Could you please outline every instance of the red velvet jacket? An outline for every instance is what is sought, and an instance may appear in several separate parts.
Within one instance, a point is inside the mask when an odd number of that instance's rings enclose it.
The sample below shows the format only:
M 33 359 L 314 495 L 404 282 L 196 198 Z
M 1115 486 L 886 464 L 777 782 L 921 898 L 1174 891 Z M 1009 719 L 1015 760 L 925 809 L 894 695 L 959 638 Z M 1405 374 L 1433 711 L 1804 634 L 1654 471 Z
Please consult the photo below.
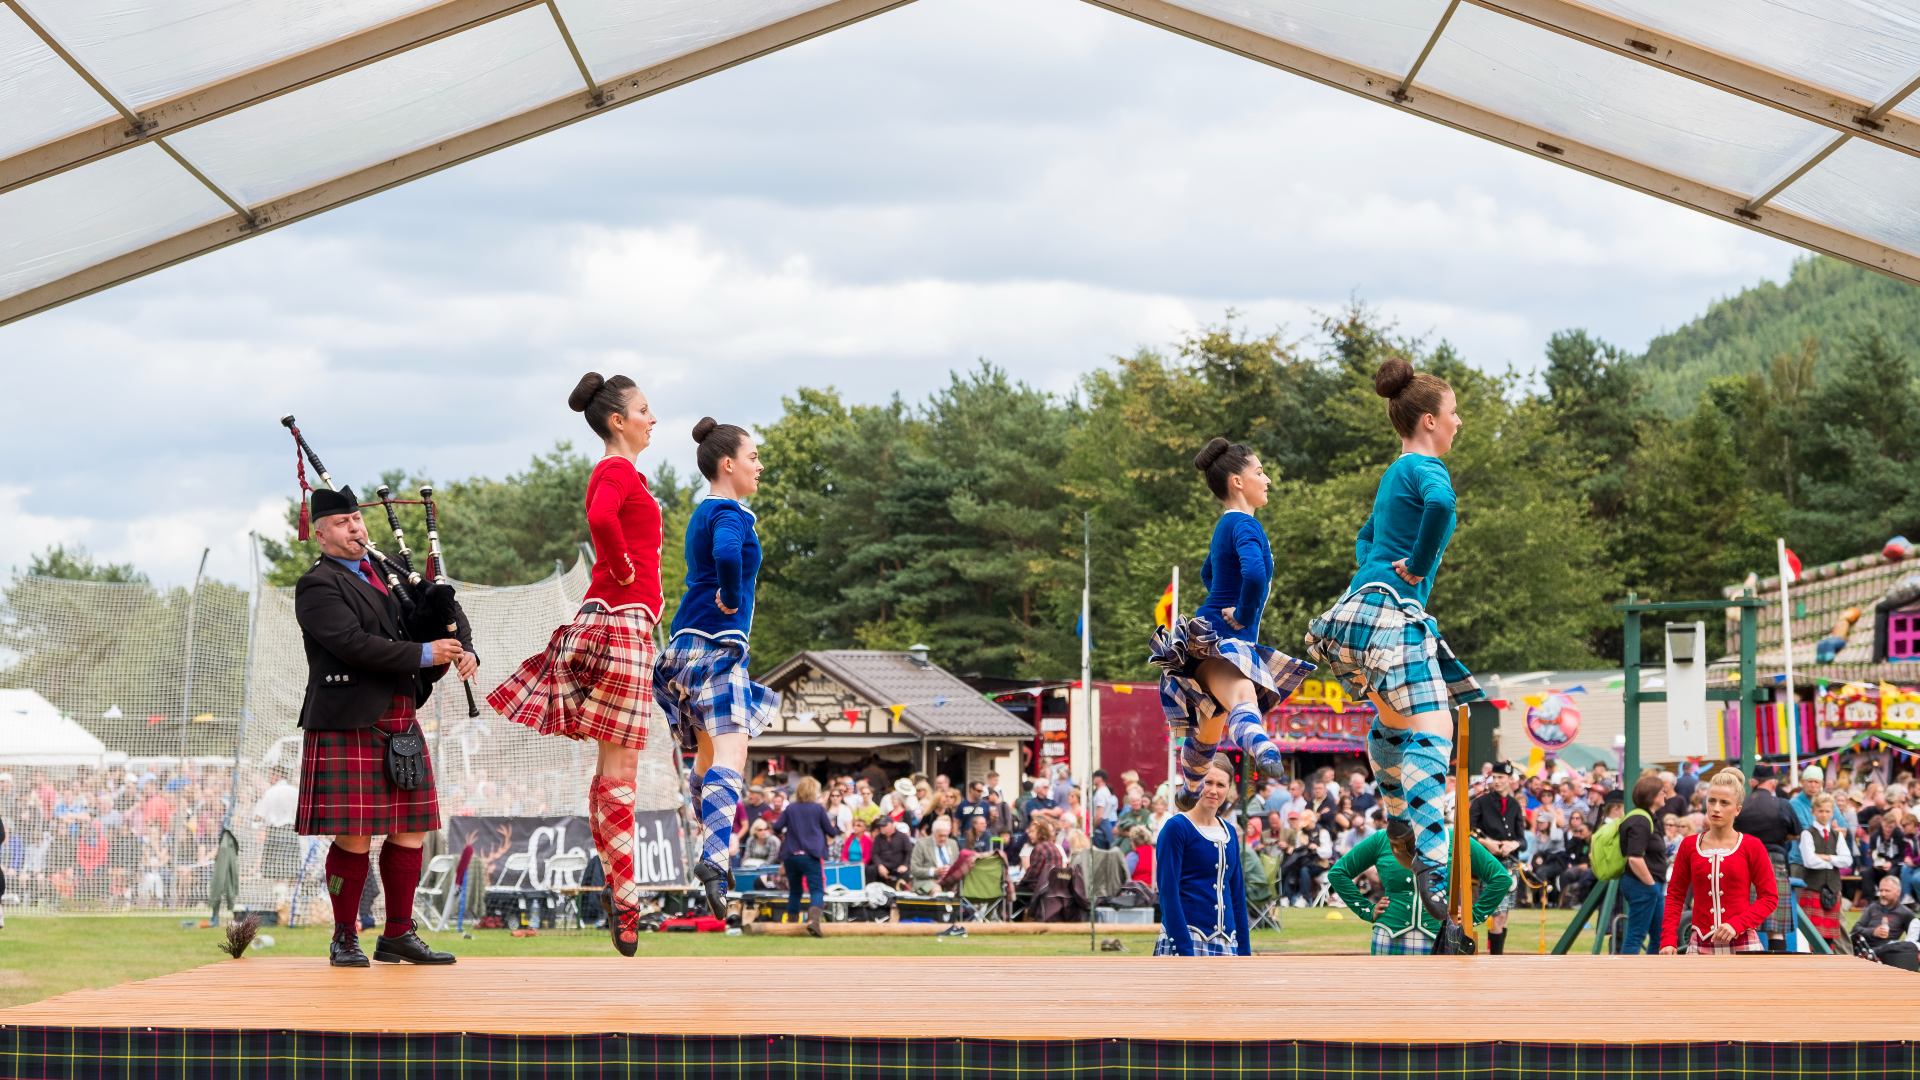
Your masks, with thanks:
M 632 461 L 609 456 L 598 463 L 591 474 L 586 495 L 586 515 L 595 555 L 590 585 L 584 597 L 601 601 L 614 610 L 640 605 L 656 623 L 662 611 L 661 560 L 663 529 L 661 510 Z M 618 581 L 631 576 L 631 580 L 623 586 Z
M 1780 901 L 1769 856 L 1764 844 L 1753 835 L 1739 834 L 1738 845 L 1733 851 L 1701 853 L 1698 834 L 1682 839 L 1667 888 L 1661 947 L 1678 947 L 1681 911 L 1691 897 L 1693 926 L 1703 938 L 1719 923 L 1728 923 L 1739 934 L 1758 929 Z

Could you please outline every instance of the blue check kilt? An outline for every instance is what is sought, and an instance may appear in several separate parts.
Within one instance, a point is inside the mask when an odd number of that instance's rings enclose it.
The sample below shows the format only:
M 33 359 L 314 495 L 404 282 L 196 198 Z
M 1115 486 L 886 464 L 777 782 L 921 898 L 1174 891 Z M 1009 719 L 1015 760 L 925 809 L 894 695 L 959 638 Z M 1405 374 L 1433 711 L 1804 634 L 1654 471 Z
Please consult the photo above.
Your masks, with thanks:
M 685 632 L 675 636 L 660 654 L 654 667 L 653 694 L 679 744 L 690 753 L 697 748 L 696 732 L 704 730 L 709 736 L 743 733 L 751 737 L 761 733 L 778 713 L 779 694 L 751 680 L 748 674 L 748 646 L 743 642 L 705 637 Z
M 1197 677 L 1204 660 L 1224 659 L 1254 683 L 1257 706 L 1263 716 L 1284 702 L 1315 669 L 1315 665 L 1257 643 L 1219 635 L 1204 619 L 1194 617 L 1178 621 L 1173 629 L 1157 628 L 1150 639 L 1149 662 L 1161 669 L 1159 692 L 1163 712 L 1176 741 L 1228 710 L 1208 692 Z
M 1194 945 L 1194 956 L 1238 956 L 1236 936 L 1229 931 L 1210 936 L 1195 928 L 1189 927 L 1189 933 Z M 1181 956 L 1174 941 L 1163 932 L 1157 940 L 1154 950 L 1154 956 Z
M 1430 955 L 1434 953 L 1435 939 L 1419 928 L 1411 928 L 1397 935 L 1386 927 L 1375 923 L 1372 928 L 1371 955 Z
M 1769 850 L 1769 856 L 1774 875 L 1778 899 L 1775 907 L 1758 929 L 1763 934 L 1784 937 L 1793 927 L 1793 903 L 1790 899 L 1790 874 L 1785 853 Z
M 1434 618 L 1415 601 L 1403 599 L 1384 585 L 1367 585 L 1341 599 L 1328 611 L 1311 621 L 1305 638 L 1306 654 L 1340 680 L 1350 696 L 1363 701 L 1369 691 L 1378 693 L 1402 717 L 1483 699 L 1486 693 L 1443 638 Z

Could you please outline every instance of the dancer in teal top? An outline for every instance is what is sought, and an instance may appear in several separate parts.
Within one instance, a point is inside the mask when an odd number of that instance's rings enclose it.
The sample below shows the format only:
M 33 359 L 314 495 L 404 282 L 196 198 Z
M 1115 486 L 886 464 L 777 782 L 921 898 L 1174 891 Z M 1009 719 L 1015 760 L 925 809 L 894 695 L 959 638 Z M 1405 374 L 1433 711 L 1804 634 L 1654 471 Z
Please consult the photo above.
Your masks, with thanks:
M 1175 806 L 1184 813 L 1195 806 L 1202 780 L 1223 734 L 1232 739 L 1258 771 L 1276 779 L 1282 772 L 1280 750 L 1265 731 L 1264 716 L 1291 695 L 1315 666 L 1259 643 L 1258 635 L 1273 573 L 1273 558 L 1266 533 L 1253 512 L 1266 505 L 1271 482 L 1251 448 L 1216 436 L 1201 451 L 1193 462 L 1222 508 L 1200 576 L 1208 594 L 1189 620 L 1173 619 L 1173 626 L 1154 630 L 1149 661 L 1161 668 L 1160 701 L 1180 752 L 1181 783 L 1175 789 Z
M 1327 666 L 1353 697 L 1365 697 L 1377 710 L 1368 738 L 1369 755 L 1387 814 L 1389 842 L 1412 866 L 1418 898 L 1435 920 L 1448 918 L 1448 835 L 1444 818 L 1445 782 L 1452 750 L 1452 706 L 1485 696 L 1447 644 L 1426 605 L 1455 525 L 1455 494 L 1444 462 L 1461 424 L 1452 388 L 1440 377 L 1415 371 L 1404 358 L 1387 359 L 1375 375 L 1375 392 L 1388 399 L 1388 416 L 1402 442 L 1402 454 L 1386 471 L 1376 491 L 1373 510 L 1355 538 L 1356 571 L 1345 594 L 1331 609 L 1311 622 L 1306 637 L 1308 655 Z M 1458 939 L 1457 927 L 1449 927 L 1441 946 Z

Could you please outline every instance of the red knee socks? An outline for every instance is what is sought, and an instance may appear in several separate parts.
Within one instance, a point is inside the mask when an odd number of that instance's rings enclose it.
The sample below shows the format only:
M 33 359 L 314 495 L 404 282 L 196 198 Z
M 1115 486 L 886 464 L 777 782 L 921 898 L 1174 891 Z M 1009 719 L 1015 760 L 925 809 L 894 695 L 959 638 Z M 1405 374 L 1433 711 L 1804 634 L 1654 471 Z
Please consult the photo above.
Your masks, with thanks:
M 617 910 L 631 913 L 637 910 L 642 896 L 635 879 L 634 845 L 635 813 L 635 787 L 631 781 L 596 774 L 591 781 L 589 796 L 589 820 L 594 843 L 601 856 L 605 876 Z
M 325 861 L 326 885 L 333 913 L 335 931 L 358 932 L 358 907 L 369 871 L 369 855 L 365 852 L 349 852 L 336 843 L 330 846 Z
M 405 847 L 388 839 L 382 843 L 380 859 L 381 882 L 385 893 L 386 919 L 383 935 L 387 937 L 400 937 L 413 929 L 412 911 L 415 892 L 422 869 L 422 849 L 418 847 Z

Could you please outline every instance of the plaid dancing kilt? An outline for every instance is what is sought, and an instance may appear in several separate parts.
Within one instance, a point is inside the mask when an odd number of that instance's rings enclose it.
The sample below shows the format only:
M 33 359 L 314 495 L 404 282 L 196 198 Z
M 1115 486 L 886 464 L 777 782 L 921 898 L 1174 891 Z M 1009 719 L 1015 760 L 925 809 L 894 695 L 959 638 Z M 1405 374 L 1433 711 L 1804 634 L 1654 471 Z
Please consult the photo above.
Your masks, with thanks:
M 613 612 L 590 600 L 569 623 L 555 630 L 545 651 L 523 661 L 516 671 L 486 696 L 489 704 L 498 714 L 543 734 L 559 735 L 578 740 L 599 740 L 637 749 L 645 746 L 647 726 L 651 711 L 655 647 L 651 636 L 653 616 L 639 607 Z
M 1159 693 L 1164 714 L 1176 740 L 1183 738 L 1193 729 L 1228 711 L 1211 696 L 1197 676 L 1204 660 L 1224 659 L 1254 683 L 1257 706 L 1263 716 L 1284 702 L 1316 667 L 1265 645 L 1219 635 L 1205 619 L 1193 617 L 1177 622 L 1173 630 L 1156 628 L 1150 640 L 1149 662 L 1160 668 Z
M 1189 932 L 1194 944 L 1194 956 L 1237 956 L 1237 941 L 1232 931 L 1223 931 L 1212 936 L 1190 926 Z M 1175 942 L 1163 932 L 1157 939 L 1153 955 L 1158 956 L 1180 956 Z
M 1801 909 L 1805 911 L 1812 924 L 1826 941 L 1831 943 L 1838 942 L 1843 935 L 1843 931 L 1838 909 L 1830 911 L 1823 906 L 1820 894 L 1816 889 L 1802 889 L 1798 894 L 1798 902 Z M 1787 907 L 1783 902 L 1780 907 Z
M 673 637 L 654 665 L 653 683 L 662 710 L 680 745 L 690 753 L 697 748 L 696 731 L 704 731 L 710 736 L 740 733 L 755 737 L 778 715 L 779 694 L 751 680 L 748 674 L 749 647 L 743 642 L 711 639 L 685 631 Z
M 438 830 L 441 822 L 430 754 L 423 755 L 425 784 L 411 791 L 393 786 L 385 770 L 386 739 L 376 732 L 392 734 L 408 730 L 415 722 L 415 704 L 410 694 L 397 695 L 375 727 L 341 731 L 309 731 L 304 732 L 299 790 L 294 830 L 301 835 L 380 835 Z
M 1389 929 L 1376 923 L 1372 926 L 1371 955 L 1432 955 L 1435 947 L 1435 939 L 1420 928 L 1409 928 L 1406 932 L 1396 935 Z
M 1790 877 L 1784 853 L 1769 850 L 1769 855 L 1773 870 L 1778 898 L 1776 906 L 1759 928 L 1759 932 L 1772 936 L 1785 936 L 1793 926 L 1793 908 L 1789 898 L 1793 895 L 1790 891 Z
M 1510 913 L 1516 905 L 1516 897 L 1521 888 L 1518 863 L 1501 860 L 1503 866 L 1507 869 L 1514 881 L 1489 917 Z M 1474 897 L 1477 902 L 1486 886 L 1477 882 L 1474 887 Z
M 1483 690 L 1441 635 L 1436 620 L 1416 602 L 1402 599 L 1385 585 L 1367 585 L 1343 598 L 1325 613 L 1311 621 L 1305 639 L 1307 656 L 1327 667 L 1353 698 L 1364 701 L 1369 691 L 1377 692 L 1395 711 L 1405 717 L 1485 698 Z
M 1723 955 L 1745 953 L 1764 953 L 1765 949 L 1756 932 L 1750 930 L 1737 937 L 1730 943 L 1723 945 L 1713 944 L 1702 935 L 1696 926 L 1691 930 L 1688 951 L 1698 955 Z

